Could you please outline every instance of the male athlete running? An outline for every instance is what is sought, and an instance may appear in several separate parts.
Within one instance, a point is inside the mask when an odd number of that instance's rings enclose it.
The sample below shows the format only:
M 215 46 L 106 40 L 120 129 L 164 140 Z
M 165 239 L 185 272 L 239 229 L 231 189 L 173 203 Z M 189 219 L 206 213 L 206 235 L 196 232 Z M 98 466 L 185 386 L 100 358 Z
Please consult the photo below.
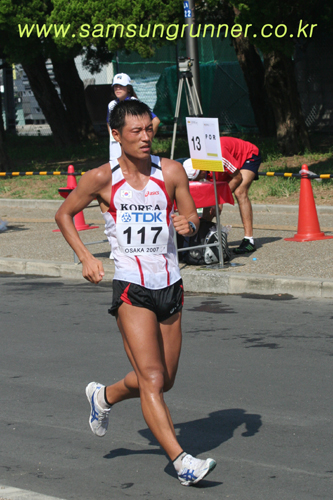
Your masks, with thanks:
M 197 232 L 199 221 L 193 200 L 189 192 L 187 176 L 181 164 L 171 160 L 150 155 L 153 130 L 150 109 L 144 104 L 132 99 L 118 104 L 111 113 L 110 124 L 113 136 L 122 146 L 121 157 L 88 172 L 82 178 L 78 186 L 65 201 L 56 214 L 56 220 L 65 238 L 81 260 L 83 276 L 93 283 L 99 283 L 104 275 L 102 263 L 93 256 L 82 243 L 73 223 L 73 217 L 90 203 L 93 199 L 97 198 L 104 216 L 107 236 L 111 244 L 115 263 L 115 273 L 113 283 L 113 301 L 109 312 L 115 316 L 123 339 L 125 350 L 133 368 L 123 379 L 112 385 L 106 386 L 92 381 L 86 388 L 86 394 L 91 406 L 89 421 L 93 434 L 103 437 L 107 430 L 110 410 L 113 405 L 129 398 L 140 398 L 143 415 L 148 426 L 173 463 L 182 485 L 189 486 L 202 480 L 217 465 L 213 459 L 197 459 L 186 453 L 177 441 L 172 420 L 163 396 L 173 385 L 177 370 L 181 346 L 181 313 L 183 302 L 183 289 L 173 237 L 174 228 L 182 236 L 192 236 Z M 174 200 L 177 205 L 178 215 L 174 214 Z

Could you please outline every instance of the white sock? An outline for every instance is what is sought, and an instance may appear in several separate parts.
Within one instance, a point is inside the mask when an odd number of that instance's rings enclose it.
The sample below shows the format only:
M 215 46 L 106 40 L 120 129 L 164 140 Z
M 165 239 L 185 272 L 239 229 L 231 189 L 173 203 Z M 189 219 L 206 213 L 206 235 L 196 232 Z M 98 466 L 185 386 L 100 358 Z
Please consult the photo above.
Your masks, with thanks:
M 97 393 L 96 397 L 98 405 L 103 409 L 109 409 L 110 407 L 110 405 L 106 402 L 105 397 L 105 389 L 103 386 Z
M 244 236 L 244 239 L 248 239 L 253 246 L 254 244 L 254 238 L 252 237 Z
M 182 460 L 187 454 L 186 452 L 182 452 L 173 462 L 173 464 L 177 473 L 181 471 L 182 469 Z

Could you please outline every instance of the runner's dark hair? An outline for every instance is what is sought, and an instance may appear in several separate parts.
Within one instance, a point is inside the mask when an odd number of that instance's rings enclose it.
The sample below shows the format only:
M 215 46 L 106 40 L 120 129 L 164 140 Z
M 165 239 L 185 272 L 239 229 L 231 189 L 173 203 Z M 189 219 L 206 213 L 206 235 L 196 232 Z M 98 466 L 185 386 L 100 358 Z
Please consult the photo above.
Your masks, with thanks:
M 125 124 L 125 119 L 127 115 L 135 116 L 140 117 L 147 114 L 152 120 L 152 115 L 149 107 L 144 103 L 140 101 L 136 100 L 125 100 L 120 102 L 115 106 L 110 115 L 109 123 L 111 130 L 115 129 L 121 132 Z

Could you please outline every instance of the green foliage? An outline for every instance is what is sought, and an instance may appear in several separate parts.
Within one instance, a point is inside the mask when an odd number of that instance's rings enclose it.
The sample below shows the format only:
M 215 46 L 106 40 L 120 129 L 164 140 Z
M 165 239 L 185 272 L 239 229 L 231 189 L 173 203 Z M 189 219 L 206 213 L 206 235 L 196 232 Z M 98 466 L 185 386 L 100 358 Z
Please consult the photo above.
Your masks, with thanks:
M 55 56 L 75 57 L 85 46 L 87 53 L 87 62 L 91 61 L 91 67 L 97 71 L 99 65 L 110 61 L 110 53 L 123 48 L 129 51 L 138 51 L 142 57 L 148 57 L 152 55 L 155 47 L 166 42 L 166 28 L 171 24 L 183 24 L 183 4 L 178 0 L 138 0 L 134 2 L 127 0 L 87 0 L 32 0 L 28 2 L 24 0 L 0 0 L 0 45 L 8 61 L 17 63 L 22 62 L 28 63 L 41 53 L 45 58 Z M 160 23 L 161 27 L 153 38 L 153 26 Z M 56 34 L 55 25 L 59 29 L 62 24 L 64 29 Z M 128 25 L 132 25 L 132 32 L 127 31 Z M 43 35 L 37 36 L 37 28 Z M 159 37 L 163 26 L 163 36 Z
M 332 14 L 332 6 L 327 2 L 323 2 L 319 0 L 295 0 L 291 2 L 288 0 L 244 0 L 240 2 L 237 0 L 229 0 L 229 3 L 235 7 L 240 13 L 236 16 L 235 22 L 245 26 L 247 23 L 252 25 L 248 35 L 252 42 L 254 44 L 264 52 L 279 51 L 288 56 L 292 56 L 295 43 L 309 39 L 310 33 L 311 25 L 318 25 L 313 28 L 312 37 L 321 32 L 329 25 Z M 262 28 L 266 25 L 272 25 L 272 29 L 268 26 L 266 31 L 262 32 Z M 283 35 L 284 30 L 283 25 L 287 27 L 287 32 Z M 279 24 L 281 27 L 278 31 L 274 31 Z M 307 25 L 307 29 L 302 29 Z M 271 34 L 271 36 L 265 36 Z
M 20 198 L 47 199 L 60 199 L 58 189 L 66 185 L 66 176 L 56 177 L 42 176 L 38 177 L 34 176 L 35 177 L 20 177 L 1 179 L 0 182 L 0 197 Z
M 160 24 L 166 27 L 172 23 L 183 23 L 183 6 L 179 0 L 138 0 L 134 2 L 127 0 L 116 0 L 112 2 L 104 0 L 75 1 L 53 0 L 54 9 L 49 19 L 54 23 L 66 23 L 71 25 L 71 34 L 63 38 L 59 38 L 54 41 L 59 45 L 64 45 L 69 48 L 78 43 L 83 46 L 105 46 L 111 53 L 123 47 L 129 51 L 137 51 L 143 57 L 148 57 L 152 55 L 155 47 L 165 42 L 165 33 L 162 38 L 152 37 L 154 24 Z M 131 33 L 126 29 L 131 25 L 132 27 Z M 124 31 L 120 25 L 124 26 Z
M 80 147 L 69 148 L 65 151 L 60 151 L 54 145 L 51 137 L 22 137 L 8 136 L 8 147 L 10 155 L 13 159 L 15 171 L 39 171 L 43 170 L 52 171 L 66 171 L 68 165 L 72 163 L 77 171 L 85 171 L 98 166 L 105 162 L 108 157 L 108 137 L 103 138 L 95 142 L 87 141 Z M 296 156 L 292 158 L 282 157 L 277 148 L 276 140 L 270 139 L 261 139 L 257 136 L 248 134 L 240 137 L 245 140 L 249 140 L 260 147 L 264 162 L 261 167 L 260 171 L 291 172 L 298 172 L 303 163 L 307 163 L 310 170 L 318 174 L 333 173 L 333 152 L 331 146 L 331 138 L 318 138 L 318 145 L 314 144 L 314 151 L 302 157 Z M 58 188 L 66 185 L 66 176 L 34 176 L 28 177 L 0 178 L 0 197 L 59 199 Z M 297 202 L 300 183 L 299 179 L 292 178 L 270 177 L 260 176 L 258 181 L 251 186 L 250 197 L 253 202 L 264 202 L 270 197 L 277 199 L 286 199 L 287 204 L 291 201 Z M 332 198 L 333 180 L 323 180 L 322 182 L 312 181 L 314 194 L 320 202 L 330 204 Z M 152 153 L 160 156 L 170 157 L 171 138 L 158 137 L 153 140 Z M 184 139 L 180 138 L 176 140 L 175 158 L 188 157 L 188 142 Z
M 267 196 L 273 196 L 281 198 L 284 197 L 289 197 L 290 195 L 298 192 L 300 188 L 300 183 L 299 179 L 293 178 L 283 179 L 279 179 L 277 178 L 273 180 L 268 184 Z
M 99 138 L 97 141 L 86 141 L 79 145 L 60 150 L 54 144 L 52 136 L 37 136 L 33 137 L 23 136 L 8 136 L 8 140 L 7 144 L 9 153 L 13 161 L 14 165 L 13 171 L 36 171 L 49 170 L 47 171 L 65 170 L 71 161 L 75 165 L 81 164 L 80 170 L 84 170 L 86 164 L 98 166 L 107 160 L 109 153 L 109 141 L 108 137 Z M 170 157 L 171 145 L 172 140 L 171 137 L 166 138 L 154 137 L 152 147 L 152 154 L 159 155 L 165 157 Z M 178 138 L 175 145 L 175 158 L 185 157 L 189 156 L 188 142 L 184 139 Z
M 251 26 L 247 32 L 247 36 L 255 46 L 264 52 L 279 51 L 290 57 L 293 53 L 295 43 L 303 43 L 310 39 L 311 25 L 317 25 L 312 32 L 312 38 L 332 29 L 332 3 L 327 0 L 240 0 L 196 0 L 196 15 L 200 22 L 205 22 L 217 24 L 228 24 L 230 28 L 235 23 L 241 24 L 244 33 L 247 24 Z M 287 27 L 284 35 L 283 24 Z M 267 26 L 262 35 L 262 27 Z M 275 31 L 280 24 L 281 26 Z
M 19 36 L 19 30 L 18 26 L 27 24 L 31 25 L 37 23 L 42 24 L 46 22 L 52 7 L 51 0 L 47 1 L 39 0 L 32 0 L 28 2 L 24 0 L 4 0 L 0 2 L 0 45 L 9 62 L 18 62 L 27 61 L 42 51 L 47 50 L 47 42 L 42 48 L 40 42 L 41 40 L 36 37 L 23 38 Z
M 152 146 L 152 154 L 168 158 L 170 158 L 172 141 L 171 137 L 167 138 L 154 138 Z M 189 148 L 187 140 L 180 138 L 176 139 L 174 157 L 175 159 L 189 157 Z
M 108 156 L 109 152 L 109 143 L 108 138 L 101 138 L 97 141 L 86 141 L 78 146 L 73 146 L 59 150 L 55 145 L 52 136 L 29 137 L 21 136 L 8 136 L 7 146 L 9 154 L 13 161 L 14 165 L 13 171 L 22 171 L 59 170 L 63 170 L 68 167 L 69 162 L 74 162 L 78 161 L 83 162 L 98 159 L 96 165 L 103 163 Z

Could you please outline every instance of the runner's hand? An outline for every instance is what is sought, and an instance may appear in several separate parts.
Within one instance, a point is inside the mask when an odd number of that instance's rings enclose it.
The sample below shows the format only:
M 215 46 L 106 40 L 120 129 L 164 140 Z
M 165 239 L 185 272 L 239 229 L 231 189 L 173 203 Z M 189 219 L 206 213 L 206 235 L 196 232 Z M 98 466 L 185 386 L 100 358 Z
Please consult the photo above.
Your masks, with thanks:
M 92 256 L 88 259 L 83 261 L 82 264 L 82 274 L 84 278 L 92 283 L 98 284 L 103 278 L 105 274 L 102 262 L 95 258 L 95 257 Z
M 174 227 L 177 233 L 183 236 L 191 236 L 193 233 L 193 231 L 188 222 L 188 221 L 185 216 L 181 215 L 172 214 L 171 216 L 172 218 Z

